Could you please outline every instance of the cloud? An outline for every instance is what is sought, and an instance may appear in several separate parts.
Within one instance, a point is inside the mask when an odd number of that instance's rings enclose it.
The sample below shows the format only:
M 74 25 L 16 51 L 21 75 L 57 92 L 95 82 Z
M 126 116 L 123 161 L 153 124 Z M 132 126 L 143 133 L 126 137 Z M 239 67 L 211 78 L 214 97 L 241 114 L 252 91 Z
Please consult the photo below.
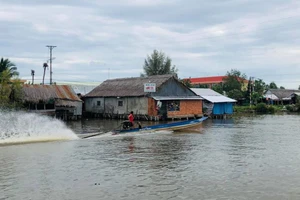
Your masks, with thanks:
M 42 80 L 43 70 L 42 64 L 49 59 L 49 50 L 45 45 L 54 45 L 58 46 L 53 51 L 53 77 L 54 81 L 99 82 L 112 78 L 139 76 L 143 69 L 144 59 L 156 49 L 164 52 L 171 57 L 173 63 L 179 70 L 179 78 L 221 75 L 232 69 L 237 69 L 249 76 L 259 77 L 266 81 L 275 81 L 288 88 L 298 88 L 300 71 L 299 61 L 300 41 L 298 37 L 300 30 L 298 26 L 300 15 L 300 2 L 291 0 L 276 0 L 270 1 L 248 0 L 205 1 L 193 0 L 186 1 L 180 0 L 115 0 L 111 1 L 83 0 L 64 1 L 52 0 L 39 1 L 35 0 L 22 1 L 18 0 L 0 1 L 0 29 L 5 31 L 0 31 L 0 56 L 7 57 L 16 63 L 21 77 L 30 79 L 30 69 L 36 69 L 36 78 Z M 290 69 L 294 70 L 292 74 L 279 76 Z M 49 70 L 45 76 L 49 78 Z

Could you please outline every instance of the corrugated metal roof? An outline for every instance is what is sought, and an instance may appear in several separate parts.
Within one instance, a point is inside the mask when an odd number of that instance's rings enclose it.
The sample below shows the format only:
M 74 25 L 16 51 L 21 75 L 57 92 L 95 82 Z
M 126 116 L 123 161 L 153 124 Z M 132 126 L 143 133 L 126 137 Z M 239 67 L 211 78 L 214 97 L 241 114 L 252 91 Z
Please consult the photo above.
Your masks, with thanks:
M 172 76 L 174 75 L 155 75 L 157 76 L 141 77 L 127 78 L 117 79 L 113 79 L 107 80 L 105 81 L 90 92 L 83 97 L 111 97 L 138 96 L 142 96 L 146 94 L 144 91 L 144 83 L 156 83 L 156 88 L 158 88 L 164 83 L 170 79 L 175 77 Z
M 73 101 L 81 101 L 81 99 L 79 98 L 71 87 L 66 85 L 32 85 L 26 84 L 22 86 L 22 90 L 24 95 L 23 100 L 29 102 L 38 103 L 39 101 L 46 102 L 52 99 L 57 99 Z
M 84 95 L 90 92 L 99 85 L 87 85 L 73 84 L 74 85 L 70 85 L 74 91 L 78 94 Z
M 229 98 L 225 96 L 200 96 L 207 100 L 213 103 L 226 103 L 224 102 L 232 103 L 237 102 L 236 100 Z
M 222 96 L 221 94 L 211 89 L 205 88 L 191 88 L 191 90 L 195 92 L 197 95 L 206 96 Z
M 237 102 L 236 100 L 229 98 L 214 91 L 210 89 L 204 88 L 192 88 L 190 89 L 196 93 L 196 94 L 200 96 L 206 100 L 207 100 L 213 103 L 231 102 Z
M 158 100 L 201 100 L 204 99 L 199 96 L 152 96 L 153 99 Z
M 300 92 L 300 90 L 286 89 L 270 89 L 267 91 L 266 92 L 264 96 L 268 98 L 270 98 L 274 100 L 287 100 L 291 99 L 291 96 L 293 93 Z

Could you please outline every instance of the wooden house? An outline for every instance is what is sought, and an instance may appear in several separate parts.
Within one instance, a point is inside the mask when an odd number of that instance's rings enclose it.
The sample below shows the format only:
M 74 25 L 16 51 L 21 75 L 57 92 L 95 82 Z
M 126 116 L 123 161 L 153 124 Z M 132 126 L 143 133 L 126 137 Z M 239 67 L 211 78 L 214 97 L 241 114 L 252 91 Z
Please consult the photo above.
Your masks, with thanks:
M 71 87 L 66 85 L 32 85 L 26 84 L 22 86 L 23 98 L 24 105 L 29 111 L 33 112 L 42 113 L 50 115 L 54 115 L 58 118 L 65 120 L 73 119 L 77 119 L 81 117 L 82 113 L 82 100 L 79 98 Z
M 210 115 L 213 117 L 220 117 L 222 118 L 228 115 L 234 114 L 233 113 L 233 106 L 235 102 L 238 102 L 235 100 L 227 97 L 218 93 L 213 90 L 206 88 L 191 88 L 196 94 L 203 98 L 203 108 L 205 108 L 205 114 Z
M 112 117 L 121 117 L 125 118 L 130 111 L 133 111 L 138 118 L 149 120 L 184 118 L 200 117 L 203 115 L 202 110 L 202 98 L 198 96 L 175 77 L 171 75 L 157 75 L 155 76 L 143 77 L 127 78 L 107 80 L 83 97 L 85 102 L 85 111 L 93 116 Z M 148 92 L 150 88 L 152 91 Z

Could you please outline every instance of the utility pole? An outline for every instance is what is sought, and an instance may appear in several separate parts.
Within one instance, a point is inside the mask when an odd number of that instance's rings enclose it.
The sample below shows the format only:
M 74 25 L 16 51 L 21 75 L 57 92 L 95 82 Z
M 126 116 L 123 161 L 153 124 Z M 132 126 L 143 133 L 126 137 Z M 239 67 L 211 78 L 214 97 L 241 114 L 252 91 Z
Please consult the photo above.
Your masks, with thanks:
M 32 80 L 32 86 L 34 83 L 34 79 L 35 71 L 33 70 L 31 70 Z
M 45 47 L 48 47 L 50 51 L 50 85 L 52 85 L 52 72 L 53 74 L 52 69 L 52 52 L 53 48 L 57 47 L 52 45 L 48 45 Z
M 252 101 L 252 77 L 250 77 L 249 81 L 251 81 L 247 84 L 250 84 L 250 89 L 249 87 L 250 91 L 249 90 L 250 93 L 250 107 L 251 109 Z

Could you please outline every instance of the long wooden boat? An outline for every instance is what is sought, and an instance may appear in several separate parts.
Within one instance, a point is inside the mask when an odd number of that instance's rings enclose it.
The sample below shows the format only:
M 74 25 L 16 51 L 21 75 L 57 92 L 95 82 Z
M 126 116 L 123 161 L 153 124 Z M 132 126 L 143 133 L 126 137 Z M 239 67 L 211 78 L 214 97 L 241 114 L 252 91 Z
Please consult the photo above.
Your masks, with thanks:
M 156 131 L 167 130 L 171 130 L 171 131 L 184 129 L 193 127 L 198 125 L 208 118 L 209 117 L 203 117 L 201 118 L 192 120 L 188 120 L 176 122 L 148 126 L 136 128 L 129 128 L 123 125 L 128 121 L 126 121 L 122 122 L 122 129 L 117 129 L 113 131 L 113 134 L 121 134 L 139 132 L 147 132 Z

